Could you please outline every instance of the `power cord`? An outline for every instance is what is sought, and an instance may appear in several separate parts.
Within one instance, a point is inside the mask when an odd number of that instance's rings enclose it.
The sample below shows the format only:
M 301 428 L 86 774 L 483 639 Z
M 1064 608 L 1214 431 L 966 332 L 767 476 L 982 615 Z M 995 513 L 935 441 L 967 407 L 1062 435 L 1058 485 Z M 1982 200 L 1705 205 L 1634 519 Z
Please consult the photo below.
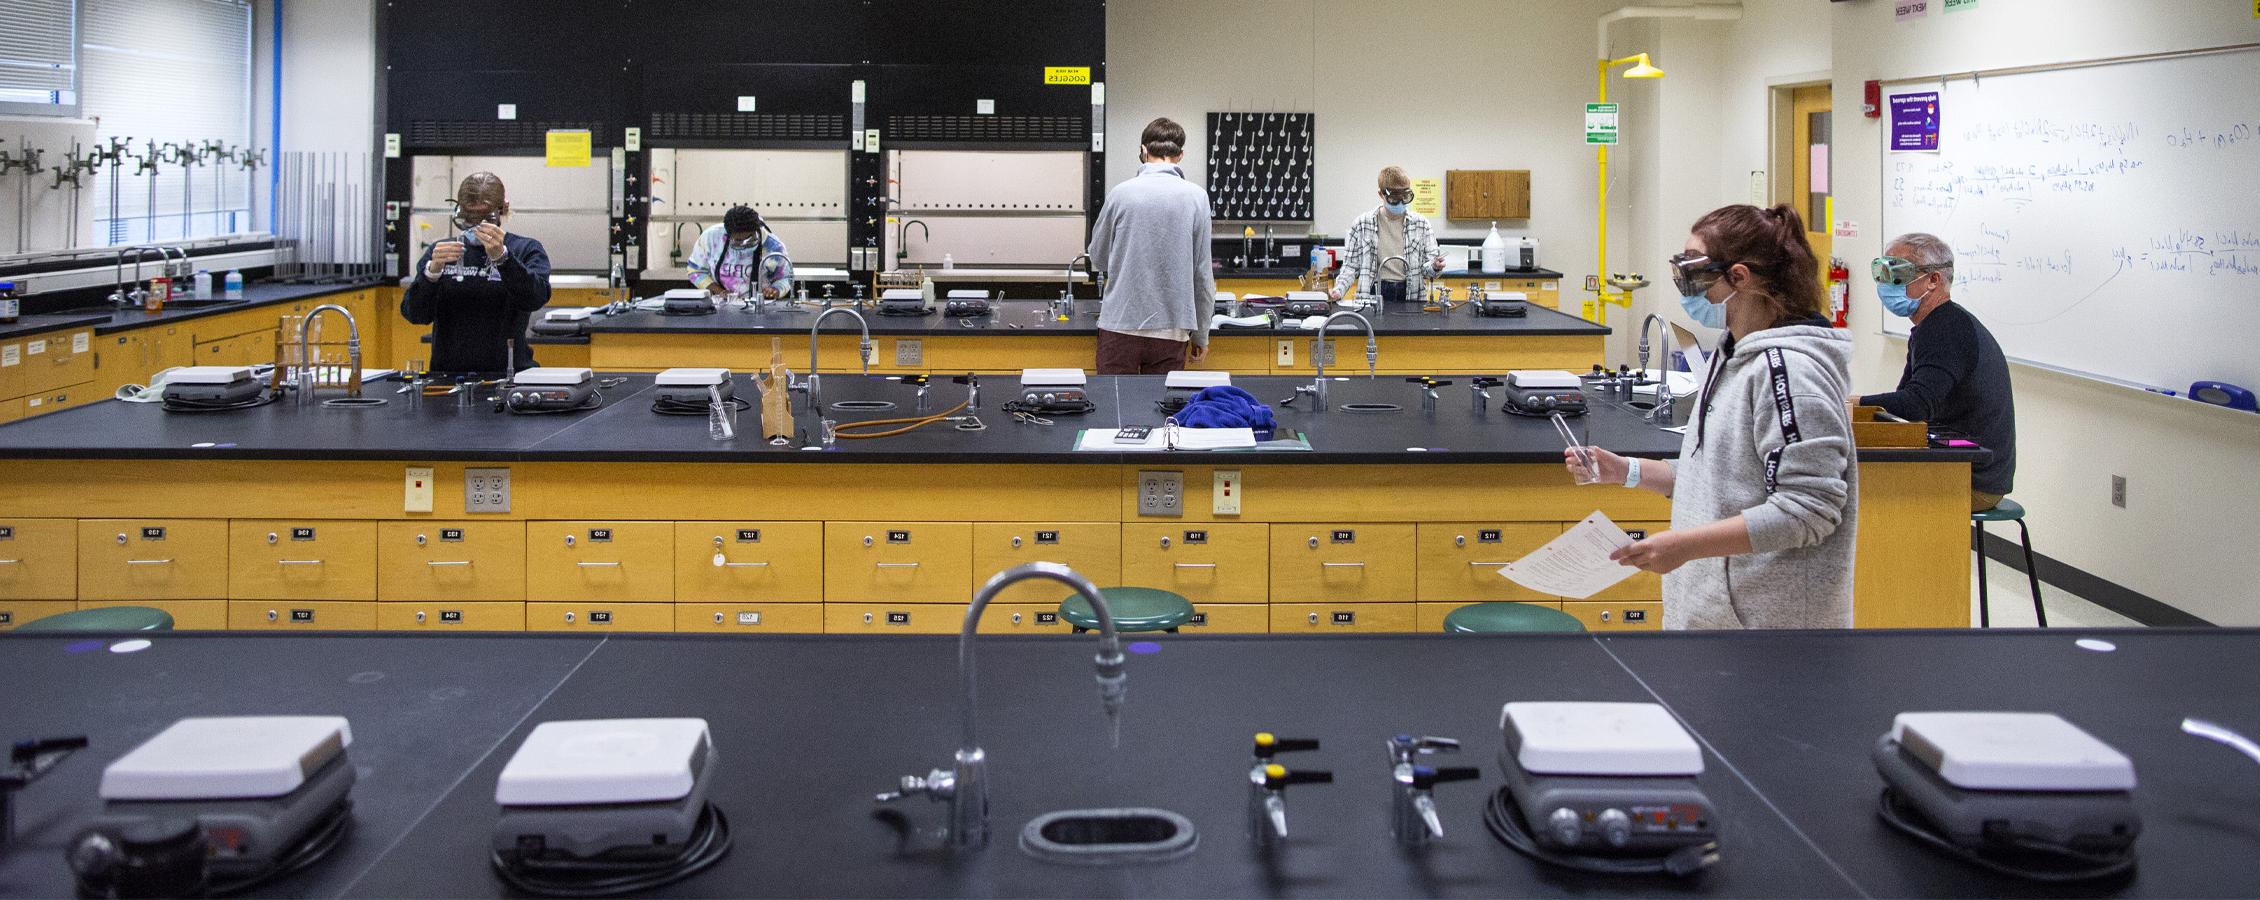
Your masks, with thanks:
M 731 834 L 726 816 L 712 802 L 706 805 L 683 852 L 668 860 L 528 860 L 503 851 L 494 851 L 490 860 L 498 876 L 511 888 L 525 893 L 564 898 L 607 897 L 647 890 L 669 884 L 707 869 L 725 857 L 731 848 Z
M 652 404 L 652 412 L 662 415 L 679 416 L 704 416 L 709 414 L 709 402 L 688 402 L 664 398 L 659 398 Z M 750 401 L 733 397 L 725 402 L 736 411 L 744 411 L 752 408 Z
M 604 398 L 601 391 L 592 391 L 590 398 L 580 406 L 562 409 L 522 409 L 508 404 L 507 400 L 499 396 L 495 400 L 498 408 L 513 414 L 526 415 L 544 415 L 574 413 L 596 409 L 604 404 Z
M 279 391 L 265 390 L 255 399 L 226 403 L 168 398 L 161 401 L 160 408 L 167 412 L 194 413 L 223 412 L 250 409 L 272 404 L 279 399 Z
M 1040 416 L 1084 415 L 1095 411 L 1095 403 L 1089 400 L 1071 401 L 1058 401 L 1051 403 L 1025 403 L 1015 400 L 1002 404 L 1001 410 L 1016 417 L 1023 415 Z
M 1614 875 L 1669 875 L 1683 878 L 1695 875 L 1719 862 L 1718 845 L 1713 841 L 1688 846 L 1661 857 L 1616 858 L 1554 852 L 1541 847 L 1528 827 L 1509 789 L 1501 787 L 1484 807 L 1484 822 L 1493 835 L 1503 844 L 1533 859 L 1553 865 L 1585 872 Z
M 1887 825 L 1936 851 L 1994 873 L 2036 882 L 2060 884 L 2098 879 L 2132 872 L 2137 860 L 2130 846 L 2125 852 L 2104 854 L 2083 852 L 2069 847 L 2025 838 L 1987 833 L 1988 842 L 2004 854 L 2019 854 L 2028 858 L 2025 864 L 1960 845 L 1917 820 L 1917 814 L 1908 808 L 1894 788 L 1885 787 L 1878 798 L 1878 815 Z
M 340 801 L 325 820 L 315 826 L 297 846 L 257 873 L 227 881 L 207 883 L 202 894 L 211 897 L 225 897 L 251 890 L 285 876 L 307 869 L 326 857 L 341 844 L 351 829 L 351 799 Z

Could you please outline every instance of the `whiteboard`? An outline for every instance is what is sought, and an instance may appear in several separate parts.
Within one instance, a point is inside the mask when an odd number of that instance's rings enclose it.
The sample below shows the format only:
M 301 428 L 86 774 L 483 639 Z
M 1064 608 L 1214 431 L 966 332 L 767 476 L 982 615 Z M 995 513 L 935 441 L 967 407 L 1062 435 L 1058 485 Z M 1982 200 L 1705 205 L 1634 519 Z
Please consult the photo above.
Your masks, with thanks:
M 1939 148 L 1936 152 L 1892 152 L 1889 122 L 1883 130 L 1883 239 L 1915 230 L 1937 234 L 1953 246 L 1957 263 L 1952 297 L 1979 317 L 2012 359 L 2113 381 L 2180 390 L 2197 380 L 2220 380 L 2260 389 L 2260 49 L 1894 86 L 1887 94 L 1941 92 Z M 1885 333 L 1908 335 L 1909 320 L 1886 315 Z

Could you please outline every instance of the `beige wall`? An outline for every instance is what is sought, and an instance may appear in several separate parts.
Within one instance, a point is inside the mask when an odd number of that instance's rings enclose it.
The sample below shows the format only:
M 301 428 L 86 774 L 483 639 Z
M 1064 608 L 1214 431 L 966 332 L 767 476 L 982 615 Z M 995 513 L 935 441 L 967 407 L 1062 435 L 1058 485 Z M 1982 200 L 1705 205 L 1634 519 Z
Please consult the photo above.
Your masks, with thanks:
M 284 4 L 281 118 L 281 146 L 284 151 L 376 152 L 380 138 L 375 132 L 377 52 L 375 30 L 375 5 L 367 0 L 289 0 Z M 255 0 L 253 29 L 254 109 L 254 146 L 265 149 L 273 143 L 273 1 Z M 266 229 L 267 180 L 262 172 L 253 215 Z

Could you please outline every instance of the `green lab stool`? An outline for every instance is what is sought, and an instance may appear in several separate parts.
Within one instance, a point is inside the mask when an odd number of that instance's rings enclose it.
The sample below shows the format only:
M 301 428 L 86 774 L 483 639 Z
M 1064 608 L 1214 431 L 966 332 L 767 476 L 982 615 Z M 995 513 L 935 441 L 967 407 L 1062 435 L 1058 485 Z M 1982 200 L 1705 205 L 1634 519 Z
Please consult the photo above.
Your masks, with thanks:
M 1990 614 L 1988 598 L 1988 579 L 1984 577 L 1985 551 L 1983 546 L 1984 524 L 1988 522 L 2014 522 L 2020 530 L 2020 541 L 2038 627 L 2046 628 L 2047 624 L 2029 530 L 2024 520 L 2025 509 L 2015 501 L 2003 497 L 1994 507 L 1972 513 L 1972 546 L 1978 557 L 1979 572 L 1978 583 L 1980 602 L 1981 627 L 1990 627 Z
M 1511 633 L 1582 632 L 1586 628 L 1576 618 L 1561 610 L 1535 604 L 1515 602 L 1484 602 L 1457 608 L 1446 616 L 1443 630 L 1448 633 Z
M 1117 631 L 1121 633 L 1154 632 L 1176 633 L 1180 627 L 1191 621 L 1195 611 L 1189 599 L 1175 593 L 1159 589 L 1132 587 L 1107 587 L 1099 590 L 1107 603 Z M 1063 600 L 1059 607 L 1059 615 L 1072 625 L 1076 634 L 1099 628 L 1099 620 L 1089 603 L 1078 593 Z
M 92 608 L 60 613 L 29 622 L 17 628 L 18 632 L 50 631 L 73 632 L 147 631 L 169 631 L 173 629 L 175 619 L 162 609 L 130 606 Z

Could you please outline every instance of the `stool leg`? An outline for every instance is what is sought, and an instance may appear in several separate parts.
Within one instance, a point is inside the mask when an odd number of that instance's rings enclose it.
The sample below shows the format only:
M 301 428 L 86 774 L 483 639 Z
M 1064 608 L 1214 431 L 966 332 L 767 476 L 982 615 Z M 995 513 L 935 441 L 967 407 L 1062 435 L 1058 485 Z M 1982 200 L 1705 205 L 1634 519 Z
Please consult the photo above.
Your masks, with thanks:
M 1982 523 L 1972 521 L 1972 548 L 1976 555 L 1977 579 L 1979 598 L 1980 628 L 1990 628 L 1990 615 L 1987 570 L 1987 559 L 1983 544 L 1984 529 Z
M 2031 543 L 2028 528 L 2021 518 L 2017 523 L 2020 530 L 2020 538 L 2025 566 L 2028 576 L 2038 627 L 2044 628 L 2048 627 Z

